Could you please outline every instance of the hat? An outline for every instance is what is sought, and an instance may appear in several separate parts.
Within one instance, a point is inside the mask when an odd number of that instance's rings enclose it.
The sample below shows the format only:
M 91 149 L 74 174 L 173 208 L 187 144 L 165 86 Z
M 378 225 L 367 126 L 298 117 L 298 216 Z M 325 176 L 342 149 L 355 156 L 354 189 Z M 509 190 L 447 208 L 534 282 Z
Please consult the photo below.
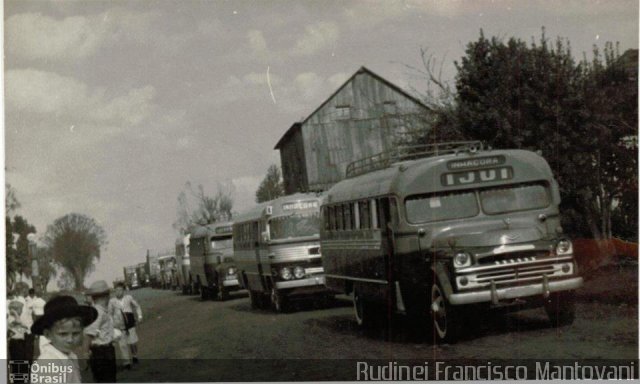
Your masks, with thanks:
M 107 283 L 103 280 L 99 280 L 99 281 L 94 282 L 85 292 L 86 295 L 93 296 L 98 296 L 110 293 L 110 289 Z
M 82 322 L 82 326 L 85 327 L 94 322 L 98 316 L 97 310 L 95 308 L 78 304 L 76 300 L 71 296 L 61 295 L 51 299 L 45 304 L 43 316 L 35 321 L 31 328 L 31 332 L 36 335 L 41 335 L 45 329 L 49 328 L 54 323 L 59 320 L 66 318 L 80 317 Z

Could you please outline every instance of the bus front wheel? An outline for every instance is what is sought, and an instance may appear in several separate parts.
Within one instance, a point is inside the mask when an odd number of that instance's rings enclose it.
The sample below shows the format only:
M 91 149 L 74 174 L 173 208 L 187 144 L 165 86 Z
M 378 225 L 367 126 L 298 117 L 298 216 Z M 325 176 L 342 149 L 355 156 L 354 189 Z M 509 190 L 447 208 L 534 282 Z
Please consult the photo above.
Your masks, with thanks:
M 444 294 L 443 290 L 438 282 L 434 282 L 431 287 L 429 313 L 433 330 L 434 342 L 452 343 L 456 341 L 460 333 L 460 326 L 461 322 L 460 311 L 455 307 L 449 304 Z

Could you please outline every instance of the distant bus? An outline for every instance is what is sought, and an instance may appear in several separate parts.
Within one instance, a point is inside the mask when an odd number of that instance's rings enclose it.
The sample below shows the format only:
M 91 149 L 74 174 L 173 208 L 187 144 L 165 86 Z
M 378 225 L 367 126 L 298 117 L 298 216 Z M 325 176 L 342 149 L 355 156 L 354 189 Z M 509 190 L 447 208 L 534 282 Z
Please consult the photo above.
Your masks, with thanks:
M 128 289 L 135 289 L 140 288 L 140 281 L 138 277 L 137 271 L 136 269 L 137 265 L 133 265 L 131 266 L 127 266 L 123 268 L 124 276 L 124 283 Z
M 189 250 L 190 268 L 192 276 L 203 300 L 214 298 L 222 301 L 227 299 L 230 292 L 241 289 L 237 276 L 237 271 L 234 259 L 234 252 L 232 236 L 232 222 L 220 222 L 194 228 L 190 233 L 189 244 Z
M 159 276 L 160 284 L 160 288 L 165 289 L 169 289 L 174 290 L 177 288 L 176 271 L 176 258 L 174 254 L 166 254 L 158 257 L 158 262 L 160 274 Z
M 336 184 L 327 192 L 322 209 L 322 241 L 323 261 L 328 287 L 352 295 L 356 320 L 360 325 L 375 324 L 395 313 L 428 319 L 439 341 L 452 341 L 463 331 L 477 327 L 475 316 L 469 311 L 473 304 L 495 307 L 514 305 L 544 306 L 553 325 L 571 324 L 574 317 L 573 291 L 581 286 L 583 281 L 578 275 L 571 242 L 562 232 L 559 209 L 560 197 L 559 188 L 546 161 L 535 153 L 522 150 L 483 150 L 479 142 L 463 142 L 428 146 L 420 150 L 382 154 L 353 163 L 347 169 L 348 178 Z
M 264 308 L 270 304 L 278 312 L 286 310 L 289 299 L 297 296 L 302 297 L 317 294 L 328 294 L 325 284 L 319 241 L 319 210 L 321 198 L 315 194 L 295 194 L 260 204 L 236 218 L 233 228 L 235 257 L 240 273 L 242 284 L 249 290 L 252 308 Z

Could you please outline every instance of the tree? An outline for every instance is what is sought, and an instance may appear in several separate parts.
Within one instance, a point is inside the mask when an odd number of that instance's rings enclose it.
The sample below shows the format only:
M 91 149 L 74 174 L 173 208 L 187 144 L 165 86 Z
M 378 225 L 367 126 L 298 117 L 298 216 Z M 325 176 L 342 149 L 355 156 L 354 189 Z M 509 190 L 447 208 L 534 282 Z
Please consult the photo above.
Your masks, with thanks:
M 36 233 L 36 228 L 27 222 L 22 216 L 16 215 L 11 224 L 11 231 L 18 236 L 15 242 L 15 264 L 17 268 L 16 271 L 20 276 L 23 275 L 29 276 L 31 273 L 31 268 L 32 256 L 29 250 L 29 241 L 27 237 L 30 233 Z
M 637 123 L 637 90 L 635 82 L 629 82 L 617 64 L 618 56 L 609 43 L 605 49 L 605 61 L 601 60 L 596 49 L 593 62 L 576 63 L 572 56 L 569 43 L 559 38 L 552 47 L 545 37 L 544 28 L 540 42 L 528 45 L 521 40 L 512 38 L 505 42 L 495 37 L 487 40 L 481 30 L 479 39 L 468 44 L 463 59 L 456 63 L 456 103 L 457 123 L 465 136 L 484 141 L 496 148 L 517 148 L 540 150 L 551 166 L 560 185 L 563 198 L 563 209 L 571 219 L 563 224 L 569 231 L 607 237 L 612 234 L 611 224 L 612 210 L 632 184 L 636 183 L 637 159 L 632 148 L 624 145 L 623 138 L 634 134 Z
M 279 197 L 284 195 L 284 187 L 281 175 L 281 172 L 278 166 L 273 164 L 268 167 L 267 173 L 265 177 L 260 184 L 258 189 L 256 192 L 256 202 L 259 203 L 272 200 Z
M 49 225 L 45 234 L 44 241 L 51 250 L 54 261 L 62 267 L 73 279 L 76 289 L 83 289 L 86 275 L 94 269 L 96 261 L 100 260 L 101 247 L 106 244 L 106 234 L 102 227 L 92 218 L 82 214 L 71 213 L 56 219 L 53 224 Z
M 223 220 L 232 220 L 233 197 L 234 189 L 232 184 L 219 184 L 217 192 L 213 197 L 206 194 L 202 185 L 198 185 L 197 189 L 193 189 L 191 182 L 186 182 L 185 189 L 178 194 L 177 219 L 172 226 L 181 234 L 185 234 L 193 225 L 205 225 L 217 222 Z

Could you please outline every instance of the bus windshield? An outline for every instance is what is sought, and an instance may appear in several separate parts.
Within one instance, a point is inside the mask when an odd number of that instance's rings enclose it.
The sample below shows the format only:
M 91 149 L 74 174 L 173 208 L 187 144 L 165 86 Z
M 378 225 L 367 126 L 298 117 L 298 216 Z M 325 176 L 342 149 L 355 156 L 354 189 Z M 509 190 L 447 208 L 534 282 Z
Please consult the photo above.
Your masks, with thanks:
M 537 183 L 533 184 L 520 184 L 497 188 L 493 188 L 480 191 L 480 199 L 483 211 L 488 214 L 496 214 L 519 211 L 544 208 L 550 205 L 550 200 L 547 186 L 543 183 Z
M 231 248 L 233 243 L 232 238 L 232 236 L 226 236 L 224 237 L 212 237 L 211 240 L 211 249 L 224 249 Z
M 479 211 L 474 191 L 464 191 L 460 192 L 451 192 L 417 196 L 412 196 L 406 199 L 406 206 L 407 220 L 411 223 L 421 223 L 435 221 L 465 218 L 476 216 Z
M 269 222 L 270 236 L 271 240 L 278 240 L 318 235 L 319 231 L 320 221 L 319 212 L 296 213 L 286 216 L 274 217 Z

